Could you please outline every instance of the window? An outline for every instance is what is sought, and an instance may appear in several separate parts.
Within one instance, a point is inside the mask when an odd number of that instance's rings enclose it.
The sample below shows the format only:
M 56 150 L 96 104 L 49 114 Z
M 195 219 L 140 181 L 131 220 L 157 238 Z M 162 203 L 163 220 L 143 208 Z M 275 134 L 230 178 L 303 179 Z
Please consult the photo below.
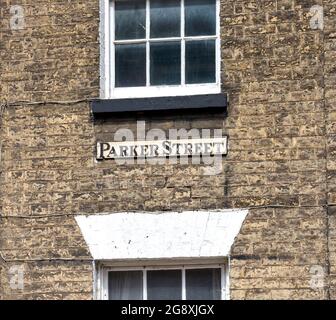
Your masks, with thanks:
M 226 287 L 225 271 L 224 266 L 220 265 L 202 266 L 196 266 L 192 266 L 148 267 L 123 269 L 125 268 L 105 268 L 103 272 L 103 283 L 105 283 L 103 298 L 110 300 L 218 300 L 225 299 Z
M 102 87 L 104 98 L 124 98 L 162 96 L 172 96 L 196 94 L 211 94 L 220 92 L 220 50 L 219 27 L 219 0 L 106 0 L 103 12 L 102 30 L 103 34 Z

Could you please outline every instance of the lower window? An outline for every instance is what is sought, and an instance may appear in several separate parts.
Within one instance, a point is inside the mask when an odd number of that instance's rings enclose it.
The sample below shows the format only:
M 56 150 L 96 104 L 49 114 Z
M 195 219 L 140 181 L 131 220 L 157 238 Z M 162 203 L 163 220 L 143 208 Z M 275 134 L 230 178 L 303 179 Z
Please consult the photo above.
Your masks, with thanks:
M 103 298 L 110 300 L 220 300 L 226 298 L 226 275 L 224 266 L 220 265 L 214 266 L 204 266 L 158 267 L 149 267 L 122 269 L 118 268 L 104 268 L 104 278 L 103 282 L 105 287 Z

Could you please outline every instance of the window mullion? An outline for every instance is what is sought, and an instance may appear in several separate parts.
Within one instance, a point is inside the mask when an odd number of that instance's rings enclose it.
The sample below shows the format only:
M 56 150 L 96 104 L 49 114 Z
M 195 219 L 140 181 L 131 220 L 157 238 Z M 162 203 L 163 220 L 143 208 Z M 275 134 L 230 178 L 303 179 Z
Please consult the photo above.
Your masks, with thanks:
M 185 268 L 182 268 L 181 272 L 182 270 L 182 300 L 186 300 L 186 273 Z
M 181 84 L 182 86 L 185 85 L 185 17 L 184 0 L 181 0 L 181 42 Z
M 150 41 L 149 43 L 150 35 L 150 0 L 146 0 L 146 86 L 149 87 L 150 85 Z
M 147 300 L 147 271 L 145 268 L 143 271 L 143 300 Z

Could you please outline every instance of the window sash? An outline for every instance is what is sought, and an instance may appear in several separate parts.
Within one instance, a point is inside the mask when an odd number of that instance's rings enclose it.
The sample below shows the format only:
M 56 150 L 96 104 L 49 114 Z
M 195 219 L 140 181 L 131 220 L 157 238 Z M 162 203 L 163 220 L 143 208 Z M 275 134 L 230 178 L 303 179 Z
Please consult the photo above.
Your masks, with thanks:
M 177 41 L 188 40 L 186 41 L 199 40 L 216 40 L 217 36 L 215 35 L 211 35 L 213 36 L 199 36 L 179 37 L 156 38 L 145 39 L 147 38 L 140 39 L 135 39 L 119 40 L 115 40 L 114 42 L 115 46 L 117 44 L 133 44 L 149 42 L 162 42 Z
M 226 265 L 220 264 L 208 264 L 201 265 L 193 264 L 191 265 L 175 265 L 161 266 L 131 267 L 104 267 L 102 270 L 99 285 L 101 285 L 101 297 L 104 301 L 109 299 L 108 292 L 109 292 L 108 283 L 108 276 L 109 272 L 118 271 L 142 271 L 143 277 L 143 300 L 147 300 L 147 271 L 158 270 L 178 270 L 182 272 L 182 281 L 181 285 L 182 295 L 182 300 L 186 300 L 186 270 L 199 269 L 221 269 L 221 300 L 225 300 L 228 299 L 228 273 Z
M 216 0 L 216 35 L 202 36 L 185 36 L 185 11 L 184 0 L 181 0 L 181 28 L 180 37 L 154 38 L 150 38 L 150 0 L 146 0 L 146 39 L 115 40 L 115 0 L 100 0 L 108 2 L 108 14 L 102 25 L 105 32 L 105 47 L 102 51 L 105 55 L 103 62 L 105 64 L 102 69 L 105 75 L 102 79 L 104 88 L 102 90 L 103 98 L 134 98 L 138 97 L 175 96 L 193 94 L 214 94 L 220 92 L 220 29 L 219 12 L 220 8 L 219 4 L 219 0 Z M 150 85 L 150 43 L 155 42 L 169 42 L 171 41 L 181 41 L 181 84 L 175 85 Z M 127 44 L 146 43 L 146 86 L 132 87 L 115 87 L 115 46 L 118 44 Z M 185 75 L 186 71 L 185 64 L 185 45 L 186 41 L 201 40 L 209 40 L 212 39 L 216 41 L 215 54 L 216 59 L 215 64 L 215 77 L 216 81 L 213 83 L 189 84 L 185 84 Z M 107 9 L 105 4 L 105 10 Z

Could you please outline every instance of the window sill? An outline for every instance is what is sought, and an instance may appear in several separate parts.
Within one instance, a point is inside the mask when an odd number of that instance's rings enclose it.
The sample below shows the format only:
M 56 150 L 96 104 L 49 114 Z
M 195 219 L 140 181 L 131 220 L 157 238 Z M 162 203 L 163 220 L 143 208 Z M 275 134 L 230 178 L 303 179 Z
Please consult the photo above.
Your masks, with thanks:
M 117 114 L 134 113 L 140 113 L 147 112 L 145 113 L 168 111 L 202 111 L 211 112 L 226 113 L 227 107 L 227 95 L 223 93 L 218 94 L 199 95 L 179 96 L 160 97 L 144 98 L 120 99 L 96 99 L 91 102 L 92 113 L 95 115 Z
M 204 83 L 200 84 L 171 85 L 152 86 L 144 87 L 120 87 L 112 89 L 109 96 L 102 92 L 101 98 L 108 99 L 124 99 L 143 98 L 147 98 L 177 96 L 206 95 L 211 94 L 216 94 L 221 92 L 221 86 L 217 83 Z

